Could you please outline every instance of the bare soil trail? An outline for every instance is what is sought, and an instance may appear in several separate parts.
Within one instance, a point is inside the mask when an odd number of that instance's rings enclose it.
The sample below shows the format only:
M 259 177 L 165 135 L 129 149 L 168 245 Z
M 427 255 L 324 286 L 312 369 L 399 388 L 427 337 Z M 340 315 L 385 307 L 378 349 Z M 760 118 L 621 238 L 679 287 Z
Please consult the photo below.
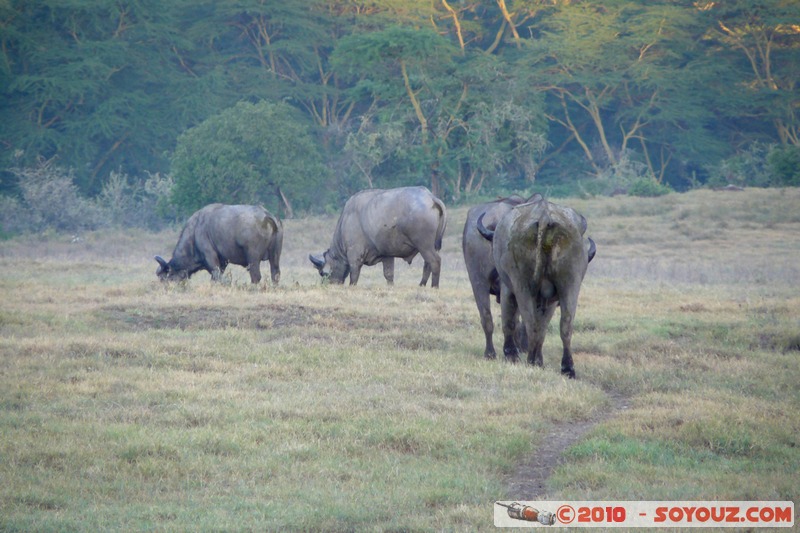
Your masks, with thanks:
M 507 483 L 509 499 L 528 501 L 539 499 L 545 499 L 548 493 L 548 481 L 554 471 L 564 461 L 563 452 L 571 446 L 578 442 L 595 426 L 623 412 L 628 408 L 629 399 L 611 390 L 608 394 L 612 402 L 604 409 L 600 410 L 587 420 L 579 422 L 560 422 L 553 424 L 547 434 L 543 438 L 539 447 L 528 460 L 518 466 L 510 476 Z

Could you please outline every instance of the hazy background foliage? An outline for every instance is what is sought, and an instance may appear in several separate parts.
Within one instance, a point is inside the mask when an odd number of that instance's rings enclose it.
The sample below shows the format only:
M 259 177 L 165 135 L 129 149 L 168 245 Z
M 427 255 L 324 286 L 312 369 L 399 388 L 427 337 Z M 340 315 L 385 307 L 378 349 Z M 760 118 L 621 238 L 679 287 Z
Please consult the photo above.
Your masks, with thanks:
M 732 0 L 724 2 L 615 0 L 305 0 L 301 2 L 178 0 L 168 2 L 11 0 L 0 3 L 0 193 L 4 207 L 37 203 L 22 176 L 44 162 L 75 185 L 70 194 L 93 200 L 116 193 L 115 205 L 127 213 L 99 217 L 88 208 L 83 222 L 63 223 L 61 214 L 3 225 L 5 233 L 49 227 L 89 226 L 123 222 L 152 225 L 158 217 L 131 217 L 130 206 L 144 202 L 150 176 L 166 176 L 175 186 L 154 211 L 164 223 L 210 201 L 262 202 L 284 214 L 336 211 L 350 194 L 363 188 L 424 184 L 450 203 L 539 188 L 568 193 L 651 195 L 705 185 L 786 186 L 800 183 L 800 123 L 797 81 L 800 77 L 800 38 L 796 0 Z

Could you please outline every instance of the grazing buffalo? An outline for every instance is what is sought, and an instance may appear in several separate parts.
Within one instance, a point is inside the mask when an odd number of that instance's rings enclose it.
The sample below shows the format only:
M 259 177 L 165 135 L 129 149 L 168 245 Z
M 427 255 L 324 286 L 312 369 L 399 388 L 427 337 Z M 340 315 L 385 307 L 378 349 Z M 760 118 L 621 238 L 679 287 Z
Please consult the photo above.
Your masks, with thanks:
M 511 208 L 498 223 L 494 231 L 487 228 L 479 217 L 476 224 L 480 233 L 493 243 L 493 256 L 500 280 L 500 298 L 504 339 L 504 355 L 511 360 L 518 359 L 518 349 L 515 343 L 514 336 L 518 312 L 521 316 L 528 338 L 528 363 L 543 366 L 542 349 L 548 324 L 557 306 L 561 307 L 560 331 L 563 347 L 561 372 L 574 379 L 575 374 L 571 348 L 571 339 L 579 292 L 589 262 L 594 256 L 596 248 L 593 241 L 583 237 L 587 227 L 586 219 L 570 208 L 538 199 Z
M 494 326 L 490 302 L 493 294 L 500 303 L 500 281 L 492 253 L 492 245 L 478 231 L 477 220 L 482 217 L 482 223 L 488 230 L 494 230 L 498 222 L 514 207 L 526 202 L 522 197 L 515 195 L 472 207 L 468 212 L 462 236 L 462 247 L 466 266 L 485 336 L 485 358 L 495 359 L 496 355 L 492 337 Z M 518 330 L 518 345 L 523 349 L 527 347 L 524 327 Z M 538 193 L 527 200 L 529 202 L 542 199 Z
M 201 269 L 209 271 L 214 281 L 219 281 L 228 263 L 244 266 L 248 269 L 253 284 L 259 283 L 261 279 L 260 264 L 262 260 L 269 260 L 272 280 L 276 285 L 281 277 L 279 264 L 283 240 L 283 227 L 281 221 L 260 206 L 211 204 L 194 213 L 187 222 L 181 233 L 171 259 L 167 261 L 159 256 L 154 257 L 159 264 L 157 274 L 160 279 L 166 281 L 186 279 Z
M 441 265 L 439 253 L 446 224 L 446 210 L 443 202 L 424 187 L 406 187 L 386 190 L 375 189 L 365 190 L 355 194 L 347 201 L 337 223 L 329 249 L 320 256 L 309 255 L 309 259 L 319 271 L 320 275 L 328 278 L 331 282 L 341 284 L 349 273 L 350 285 L 356 285 L 363 265 L 372 266 L 382 261 L 385 280 L 391 285 L 394 278 L 394 257 L 400 257 L 410 264 L 417 253 L 421 254 L 424 260 L 423 276 L 420 285 L 424 287 L 432 274 L 432 287 L 438 287 Z

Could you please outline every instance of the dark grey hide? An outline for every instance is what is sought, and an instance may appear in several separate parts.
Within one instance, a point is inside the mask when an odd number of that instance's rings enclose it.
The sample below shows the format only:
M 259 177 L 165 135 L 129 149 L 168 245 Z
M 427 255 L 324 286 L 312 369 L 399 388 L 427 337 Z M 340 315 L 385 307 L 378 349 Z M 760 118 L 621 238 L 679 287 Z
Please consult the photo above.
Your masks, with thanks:
M 372 266 L 381 261 L 385 278 L 390 285 L 394 282 L 394 258 L 399 257 L 410 263 L 418 253 L 424 258 L 423 274 L 420 285 L 424 287 L 432 274 L 432 287 L 438 287 L 441 267 L 439 252 L 446 224 L 446 210 L 444 204 L 425 187 L 405 187 L 385 190 L 375 189 L 361 191 L 348 199 L 337 223 L 329 249 L 321 256 L 308 255 L 311 261 L 323 277 L 327 277 L 331 282 L 341 284 L 349 274 L 351 285 L 356 285 L 363 265 Z
M 500 220 L 514 207 L 526 202 L 522 197 L 515 195 L 472 207 L 468 212 L 462 235 L 462 247 L 466 267 L 485 336 L 485 358 L 495 359 L 496 355 L 493 341 L 494 324 L 490 302 L 493 294 L 500 303 L 500 283 L 492 252 L 492 244 L 478 232 L 477 220 L 482 217 L 483 225 L 488 229 L 493 231 Z M 528 347 L 524 327 L 518 328 L 517 345 L 524 350 Z M 538 193 L 527 200 L 529 202 L 542 199 Z
M 226 267 L 230 263 L 246 267 L 254 284 L 261 281 L 260 262 L 268 260 L 270 264 L 272 282 L 278 284 L 280 277 L 280 258 L 283 240 L 283 229 L 281 221 L 260 206 L 211 204 L 194 213 L 187 222 L 181 233 L 171 259 L 167 262 L 159 256 L 154 257 L 158 263 L 157 275 L 162 281 L 183 280 L 202 269 L 207 270 L 215 281 L 219 281 Z
M 589 263 L 595 252 L 595 243 L 591 240 L 583 237 L 587 227 L 586 219 L 572 209 L 541 200 L 515 206 L 498 222 L 494 231 L 487 229 L 479 217 L 477 226 L 482 235 L 493 242 L 493 256 L 500 280 L 500 294 L 505 357 L 514 360 L 518 359 L 518 349 L 514 337 L 518 313 L 522 318 L 528 337 L 528 363 L 543 366 L 542 349 L 548 324 L 557 306 L 561 308 L 560 332 L 563 346 L 561 372 L 571 378 L 576 377 L 571 349 L 571 340 L 580 287 Z

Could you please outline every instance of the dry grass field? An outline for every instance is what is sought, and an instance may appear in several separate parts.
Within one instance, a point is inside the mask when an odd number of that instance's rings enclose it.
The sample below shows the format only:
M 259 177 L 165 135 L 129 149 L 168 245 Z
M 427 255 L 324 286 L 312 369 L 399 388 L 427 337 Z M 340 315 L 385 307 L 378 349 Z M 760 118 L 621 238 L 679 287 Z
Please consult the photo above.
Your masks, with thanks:
M 280 287 L 251 287 L 245 269 L 231 265 L 224 284 L 213 285 L 208 274 L 200 271 L 187 284 L 166 286 L 156 281 L 154 254 L 170 254 L 178 233 L 101 232 L 75 236 L 48 235 L 0 242 L 0 531 L 367 530 L 492 530 L 493 501 L 506 499 L 641 500 L 796 500 L 800 491 L 800 190 L 748 190 L 743 192 L 698 191 L 655 199 L 611 198 L 555 200 L 583 212 L 599 249 L 582 288 L 573 343 L 578 380 L 565 380 L 559 375 L 560 343 L 554 321 L 546 343 L 544 370 L 482 359 L 483 337 L 463 263 L 460 238 L 467 208 L 450 209 L 440 290 L 417 287 L 423 262 L 397 263 L 394 287 L 386 287 L 380 266 L 364 268 L 358 287 L 324 286 L 306 256 L 328 247 L 335 216 L 287 221 Z M 537 495 L 517 492 L 524 465 L 545 448 L 555 426 L 563 431 L 598 420 L 580 440 L 568 447 Z

